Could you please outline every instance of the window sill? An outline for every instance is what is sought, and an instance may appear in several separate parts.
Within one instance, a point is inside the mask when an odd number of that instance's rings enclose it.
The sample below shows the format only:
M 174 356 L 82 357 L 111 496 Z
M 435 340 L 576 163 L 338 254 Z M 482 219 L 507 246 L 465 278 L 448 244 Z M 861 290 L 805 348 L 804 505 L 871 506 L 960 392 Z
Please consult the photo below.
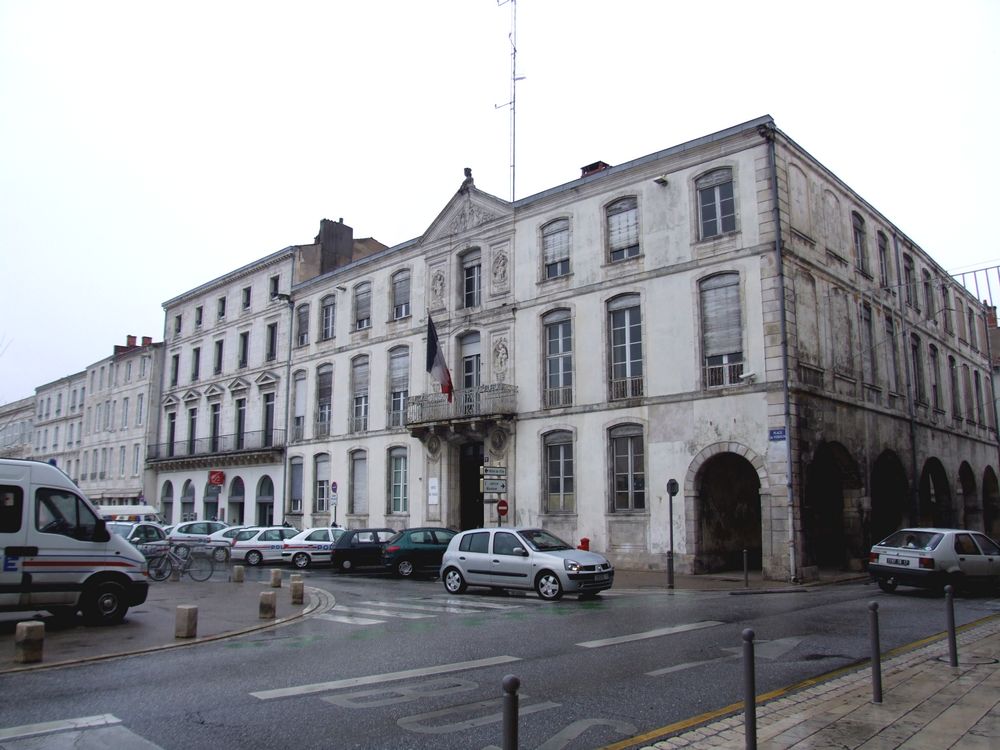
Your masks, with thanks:
M 618 267 L 636 264 L 640 264 L 644 259 L 644 253 L 640 252 L 638 255 L 632 256 L 618 260 L 612 260 L 607 257 L 602 265 L 603 268 L 614 267 Z
M 573 270 L 562 275 L 550 277 L 540 277 L 537 282 L 538 285 L 554 285 L 561 282 L 566 283 L 573 277 Z

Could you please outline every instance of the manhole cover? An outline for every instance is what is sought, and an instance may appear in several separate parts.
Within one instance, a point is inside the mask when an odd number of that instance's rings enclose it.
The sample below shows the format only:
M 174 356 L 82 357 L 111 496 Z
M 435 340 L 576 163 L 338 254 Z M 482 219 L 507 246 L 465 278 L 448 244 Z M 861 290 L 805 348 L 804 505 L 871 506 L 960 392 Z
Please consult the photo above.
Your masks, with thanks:
M 998 663 L 998 659 L 984 656 L 970 655 L 972 656 L 960 656 L 958 660 L 959 666 L 966 665 L 981 665 Z M 939 656 L 936 660 L 946 663 L 950 663 L 950 657 L 946 656 Z

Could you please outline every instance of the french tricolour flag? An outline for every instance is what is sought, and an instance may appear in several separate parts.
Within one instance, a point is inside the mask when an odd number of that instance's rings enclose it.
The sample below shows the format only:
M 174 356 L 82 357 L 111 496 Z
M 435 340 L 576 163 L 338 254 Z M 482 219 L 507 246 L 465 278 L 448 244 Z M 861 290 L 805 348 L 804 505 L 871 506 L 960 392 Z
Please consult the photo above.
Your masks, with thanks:
M 447 394 L 449 403 L 452 402 L 453 386 L 449 370 L 445 362 L 444 356 L 439 344 L 436 329 L 430 316 L 428 314 L 426 369 L 440 384 L 442 393 Z

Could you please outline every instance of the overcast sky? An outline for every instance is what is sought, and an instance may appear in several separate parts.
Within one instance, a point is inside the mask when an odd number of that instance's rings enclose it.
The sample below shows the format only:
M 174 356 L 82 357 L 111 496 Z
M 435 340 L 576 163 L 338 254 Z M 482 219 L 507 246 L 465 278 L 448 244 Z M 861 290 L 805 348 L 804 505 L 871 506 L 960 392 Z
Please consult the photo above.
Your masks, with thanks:
M 391 245 L 421 235 L 459 186 L 469 166 L 480 189 L 510 199 L 510 7 L 493 0 L 237 1 L 0 0 L 0 243 L 3 289 L 0 299 L 0 404 L 32 395 L 36 387 L 81 370 L 133 334 L 163 340 L 163 301 L 285 246 L 312 241 L 322 218 L 343 218 L 356 232 Z M 617 164 L 765 114 L 952 272 L 1000 264 L 1000 251 L 988 222 L 997 215 L 1000 166 L 997 147 L 1000 1 L 674 2 L 646 0 L 518 0 L 516 197 L 523 197 L 576 178 L 581 166 L 597 160 Z

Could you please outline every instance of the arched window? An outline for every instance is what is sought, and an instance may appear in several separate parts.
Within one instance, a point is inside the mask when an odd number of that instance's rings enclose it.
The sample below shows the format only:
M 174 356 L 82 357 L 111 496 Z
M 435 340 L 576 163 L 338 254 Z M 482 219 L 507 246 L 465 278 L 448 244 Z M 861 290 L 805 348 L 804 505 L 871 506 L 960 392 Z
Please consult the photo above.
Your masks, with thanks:
M 290 460 L 289 469 L 289 499 L 290 497 L 289 510 L 290 513 L 302 513 L 303 485 L 303 459 L 300 457 L 294 457 Z
M 559 407 L 573 405 L 573 340 L 572 321 L 569 310 L 562 309 L 550 312 L 543 317 L 545 370 L 544 379 L 545 407 Z
M 324 513 L 328 511 L 328 507 L 330 487 L 330 458 L 328 454 L 322 453 L 314 456 L 314 499 L 313 508 L 315 513 Z
M 559 219 L 549 223 L 542 227 L 542 251 L 544 271 L 543 278 L 548 279 L 568 275 L 570 267 L 570 224 L 568 219 Z
M 390 402 L 389 427 L 402 427 L 405 423 L 408 395 L 409 367 L 409 352 L 406 346 L 394 347 L 389 352 L 389 384 Z
M 348 513 L 367 516 L 368 512 L 368 494 L 367 461 L 365 450 L 358 450 L 350 453 L 350 489 Z
M 869 268 L 867 250 L 866 228 L 864 220 L 857 212 L 852 212 L 852 232 L 855 266 L 865 274 L 869 274 Z
M 321 333 L 320 338 L 324 341 L 334 338 L 335 334 L 336 306 L 336 297 L 333 295 L 328 295 L 321 300 L 320 329 Z
M 297 346 L 306 346 L 309 342 L 309 304 L 302 304 L 296 310 L 296 342 Z
M 637 200 L 634 196 L 620 199 L 610 204 L 606 210 L 606 225 L 608 249 L 610 262 L 615 262 L 638 256 L 640 251 L 640 244 L 638 210 Z
M 474 248 L 463 253 L 460 259 L 463 288 L 462 307 L 467 308 L 478 307 L 481 303 L 481 254 L 478 248 Z
M 642 320 L 639 294 L 626 294 L 612 299 L 608 304 L 609 358 L 609 400 L 617 400 L 641 397 L 644 392 L 643 369 Z
M 293 420 L 292 441 L 299 441 L 304 439 L 304 424 L 306 412 L 306 400 L 307 396 L 306 375 L 305 371 L 299 371 L 294 374 L 293 383 Z
M 359 283 L 355 288 L 354 293 L 355 330 L 364 330 L 371 327 L 371 284 L 368 282 Z
M 743 369 L 742 342 L 743 338 L 739 280 L 739 273 L 721 273 L 702 280 L 699 284 L 702 344 L 704 373 L 703 381 L 706 388 L 739 384 Z
M 368 430 L 369 395 L 369 358 L 365 356 L 358 356 L 352 362 L 351 385 L 352 391 L 351 432 L 364 432 Z
M 410 272 L 407 270 L 402 270 L 393 274 L 391 282 L 392 298 L 393 319 L 398 320 L 410 316 Z
M 332 386 L 333 366 L 329 364 L 319 366 L 317 370 L 317 403 L 316 420 L 314 432 L 314 437 L 325 437 L 329 435 L 332 412 Z
M 611 483 L 610 492 L 613 512 L 645 510 L 645 464 L 643 430 L 640 425 L 629 424 L 616 426 L 609 431 L 609 464 L 611 468 Z
M 698 178 L 696 184 L 698 196 L 701 239 L 706 239 L 735 231 L 735 203 L 732 176 L 732 170 L 728 168 L 714 170 Z
M 575 479 L 573 435 L 568 431 L 554 431 L 545 435 L 543 439 L 544 453 L 545 513 L 572 513 L 576 511 L 575 502 Z
M 408 513 L 408 460 L 406 448 L 396 447 L 389 450 L 388 461 L 389 474 L 388 478 L 390 505 L 388 512 L 395 514 L 403 514 Z

